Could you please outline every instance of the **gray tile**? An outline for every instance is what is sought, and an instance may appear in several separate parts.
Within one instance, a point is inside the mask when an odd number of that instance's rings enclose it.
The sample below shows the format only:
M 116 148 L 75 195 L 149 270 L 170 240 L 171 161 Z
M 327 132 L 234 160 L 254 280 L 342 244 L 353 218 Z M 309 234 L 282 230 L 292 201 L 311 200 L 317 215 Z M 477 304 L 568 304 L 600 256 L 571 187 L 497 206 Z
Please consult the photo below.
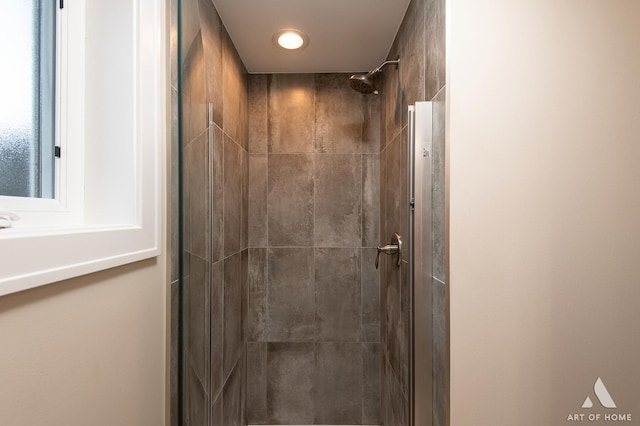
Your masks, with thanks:
M 243 369 L 243 364 L 239 363 L 233 371 L 231 375 L 225 384 L 223 391 L 223 422 L 224 426 L 242 426 L 246 423 L 243 422 L 244 418 L 242 407 L 242 399 L 243 393 L 242 386 L 244 374 Z
M 446 283 L 447 277 L 446 217 L 446 182 L 445 135 L 445 88 L 438 93 L 434 101 L 433 115 L 432 176 L 432 230 L 433 270 L 433 276 Z
M 225 30 L 222 35 L 222 43 L 223 47 L 222 58 L 223 104 L 223 130 L 228 135 L 236 142 L 245 149 L 248 147 L 248 123 L 246 72 L 233 44 Z
M 313 403 L 312 394 L 314 375 L 314 343 L 268 343 L 267 350 L 267 407 L 270 424 L 311 424 L 313 420 Z
M 208 125 L 207 108 L 207 81 L 205 69 L 204 53 L 202 43 L 202 38 L 199 31 L 192 44 L 186 54 L 183 67 L 183 104 L 184 108 L 182 117 L 183 123 L 183 140 L 185 144 L 190 143 L 196 137 L 205 131 Z
M 213 264 L 211 278 L 211 333 L 210 337 L 211 343 L 211 368 L 211 395 L 215 398 L 222 389 L 223 379 L 223 359 L 224 337 L 224 261 L 220 261 Z
M 249 249 L 249 272 L 247 326 L 247 337 L 248 341 L 264 341 L 267 318 L 266 304 L 267 290 L 267 249 L 260 248 L 258 249 Z
M 381 379 L 382 384 L 381 388 L 382 392 L 381 414 L 384 425 L 394 425 L 392 418 L 392 398 L 393 388 L 392 384 L 395 379 L 394 374 L 389 361 L 386 357 L 383 356 L 382 376 Z
M 306 154 L 287 154 L 283 155 L 269 155 L 268 162 L 268 241 L 270 246 L 313 246 L 313 208 L 314 194 L 313 161 L 312 155 Z
M 426 78 L 425 99 L 432 99 L 439 90 L 445 85 L 446 68 L 445 27 L 445 0 L 426 0 L 425 24 L 426 54 Z
M 210 200 L 209 163 L 209 145 L 206 133 L 203 133 L 187 147 L 188 159 L 189 162 L 186 169 L 190 194 L 189 199 L 190 228 L 191 236 L 191 252 L 196 255 L 208 260 L 210 251 L 210 240 L 209 238 L 211 217 Z
M 321 248 L 315 250 L 315 285 L 316 317 L 315 321 L 316 335 L 316 341 L 343 341 L 358 342 L 360 338 L 361 293 L 360 288 L 360 249 L 354 248 Z
M 385 425 L 409 426 L 409 403 L 402 391 L 390 366 L 389 363 L 386 363 L 385 378 L 385 385 L 384 387 L 387 401 Z
M 267 404 L 267 342 L 248 342 L 247 347 L 247 422 L 250 424 L 264 424 L 268 421 Z
M 274 74 L 268 76 L 268 149 L 270 153 L 296 153 L 313 152 L 314 128 L 312 124 L 314 120 L 314 74 Z
M 241 180 L 242 178 L 241 193 L 242 197 L 241 202 L 241 240 L 240 244 L 241 250 L 248 249 L 248 240 L 249 232 L 248 224 L 249 196 L 249 156 L 247 150 L 241 149 Z
M 401 135 L 398 135 L 391 144 L 388 145 L 386 149 L 384 187 L 385 192 L 380 195 L 384 198 L 385 209 L 384 218 L 384 223 L 385 233 L 381 235 L 381 242 L 385 243 L 390 241 L 391 235 L 395 232 L 401 232 L 401 226 L 403 211 L 401 207 L 401 200 L 402 196 L 401 191 L 401 172 L 400 168 L 401 156 Z
M 362 155 L 362 247 L 375 247 L 381 243 L 379 226 L 380 222 L 380 154 Z
M 380 394 L 380 425 L 390 424 L 388 421 L 389 417 L 388 412 L 389 414 L 389 391 L 387 385 L 387 377 L 388 371 L 387 367 L 388 363 L 383 346 L 381 346 L 381 353 L 380 376 Z
M 399 175 L 400 183 L 397 192 L 397 198 L 393 198 L 399 200 L 399 204 L 398 209 L 395 213 L 399 219 L 399 234 L 405 238 L 407 242 L 408 231 L 409 209 L 408 184 L 408 131 L 406 126 L 401 133 L 398 142 L 400 147 L 399 164 Z M 403 259 L 407 259 L 408 250 L 403 251 Z
M 190 277 L 191 267 L 191 255 L 188 251 L 183 251 L 182 255 L 183 257 L 183 279 L 187 277 Z M 185 297 L 184 295 L 185 299 L 186 301 L 186 295 Z
M 198 4 L 196 1 L 181 2 L 181 12 L 179 16 L 180 20 L 181 42 L 181 52 L 183 56 L 180 60 L 183 64 L 188 54 L 190 48 L 199 36 L 200 26 L 200 14 Z
M 400 63 L 396 69 L 387 68 L 383 77 L 383 115 L 386 143 L 388 144 L 399 132 L 408 120 L 407 105 L 424 99 L 425 81 L 425 0 L 417 0 L 410 3 L 387 58 L 394 59 L 400 58 Z
M 184 392 L 186 396 L 186 367 L 192 365 L 191 356 L 190 343 L 192 331 L 190 330 L 189 323 L 191 313 L 191 309 L 189 301 L 190 293 L 190 283 L 191 279 L 190 275 L 186 275 L 182 278 L 183 296 L 183 310 L 182 314 L 183 322 L 182 328 L 183 338 L 183 347 L 182 349 L 183 361 L 180 367 L 183 374 L 183 380 Z M 186 398 L 183 394 L 183 402 Z
M 188 346 L 187 349 L 194 369 L 202 383 L 206 383 L 209 358 L 209 288 L 210 282 L 209 271 L 210 267 L 208 262 L 194 255 L 191 256 L 191 275 L 187 289 L 188 317 L 187 326 L 189 330 Z
M 380 217 L 379 228 L 380 236 L 377 246 L 385 242 L 389 236 L 389 232 L 386 228 L 386 219 L 387 215 L 386 208 L 387 186 L 387 170 L 388 166 L 387 161 L 388 153 L 388 149 L 385 148 L 380 155 L 380 175 L 379 186 L 380 196 L 379 194 L 380 202 L 380 212 L 379 210 Z
M 315 245 L 323 247 L 358 247 L 361 243 L 361 188 L 362 174 L 361 155 L 337 155 L 316 154 L 314 162 L 315 178 L 315 202 L 314 225 Z
M 380 424 L 381 419 L 380 414 L 381 383 L 381 368 L 382 364 L 381 360 L 380 345 L 377 343 L 362 343 L 363 374 L 363 393 L 362 416 L 362 424 L 367 425 Z
M 249 235 L 248 239 L 249 247 L 266 247 L 267 243 L 267 154 L 251 154 L 249 158 L 249 196 L 248 217 Z
M 382 83 L 382 97 L 381 101 L 383 114 L 381 118 L 384 124 L 384 141 L 383 145 L 388 145 L 398 134 L 402 127 L 402 120 L 404 107 L 400 82 L 400 71 L 398 67 L 388 67 L 385 70 L 381 79 Z M 392 51 L 388 58 L 397 59 L 397 52 Z
M 179 347 L 178 343 L 179 323 L 179 290 L 180 282 L 176 281 L 171 283 L 170 290 L 171 317 L 170 322 L 170 377 L 169 381 L 170 393 L 170 397 L 169 401 L 170 407 L 170 426 L 178 426 L 178 404 L 179 400 L 178 389 L 178 363 Z
M 408 280 L 408 264 L 404 261 L 400 268 L 401 272 L 400 293 L 400 308 L 398 326 L 396 330 L 398 361 L 396 372 L 403 393 L 408 399 L 409 395 L 409 351 L 410 329 L 410 300 Z
M 388 325 L 387 320 L 387 302 L 388 304 L 387 295 L 386 272 L 386 266 L 381 264 L 380 267 L 379 274 L 381 278 L 380 281 L 380 341 L 382 348 L 382 350 L 386 352 L 387 348 L 387 344 L 388 334 L 387 329 Z
M 211 410 L 211 426 L 225 426 L 223 418 L 223 397 L 221 392 L 220 394 L 215 400 L 212 405 Z
M 224 246 L 225 258 L 241 250 L 242 218 L 241 212 L 242 206 L 242 148 L 226 135 L 224 146 Z
M 180 192 L 179 169 L 180 158 L 178 153 L 179 149 L 178 97 L 177 90 L 172 88 L 171 91 L 171 124 L 170 159 L 171 163 L 170 168 L 170 228 L 171 232 L 170 237 L 170 266 L 171 282 L 176 281 L 179 277 L 179 231 L 180 211 L 179 198 Z
M 191 201 L 190 174 L 193 173 L 189 159 L 190 152 L 188 146 L 183 147 L 183 148 L 183 155 L 182 164 L 181 164 L 183 176 L 180 186 L 183 195 L 181 217 L 183 224 L 182 235 L 183 251 L 190 252 L 192 248 L 191 245 Z
M 342 342 L 340 343 L 316 343 L 315 375 L 313 391 L 314 411 L 314 424 L 362 424 L 363 367 L 361 344 Z
M 200 12 L 200 21 L 204 54 L 204 58 L 207 86 L 207 103 L 213 104 L 213 119 L 216 124 L 221 127 L 223 126 L 223 100 L 222 55 L 223 49 L 221 36 L 224 30 L 219 16 L 211 0 L 198 0 L 198 4 Z
M 399 66 L 400 76 L 400 82 L 402 97 L 402 124 L 405 125 L 408 121 L 407 105 L 413 104 L 417 101 L 426 100 L 424 96 L 425 84 L 425 18 L 426 0 L 412 1 L 408 7 L 403 21 L 397 35 L 399 55 L 401 59 Z
M 228 376 L 241 355 L 243 347 L 242 318 L 242 288 L 244 284 L 242 274 L 242 254 L 238 253 L 224 260 L 224 353 L 223 357 L 224 363 L 224 379 Z
M 186 425 L 195 426 L 205 425 L 207 421 L 207 397 L 203 387 L 192 368 L 187 367 L 186 388 L 185 414 L 187 418 Z
M 247 328 L 248 308 L 248 303 L 249 295 L 248 297 L 249 285 L 249 249 L 244 249 L 241 253 L 241 277 L 242 289 L 241 287 L 242 295 L 241 293 L 242 309 L 241 315 L 242 323 L 242 335 L 243 347 L 247 340 Z
M 315 84 L 315 128 L 314 151 L 321 153 L 362 153 L 363 107 L 363 95 L 351 89 L 348 84 L 349 74 L 314 74 Z
M 433 279 L 433 347 L 433 370 L 434 392 L 433 415 L 434 425 L 439 426 L 444 426 L 449 424 L 448 412 L 449 410 L 449 373 L 450 369 L 449 356 L 449 325 L 448 292 L 447 286 Z
M 249 153 L 267 153 L 268 132 L 267 123 L 268 112 L 267 93 L 267 74 L 253 74 L 248 76 L 248 97 L 249 119 Z
M 362 303 L 362 319 L 361 340 L 365 342 L 380 342 L 380 276 L 379 272 L 375 267 L 375 262 L 377 250 L 373 248 L 362 248 L 361 279 Z
M 279 249 L 273 248 L 268 251 L 268 294 L 267 313 L 268 317 L 267 330 L 267 341 L 311 341 L 314 336 L 314 327 L 315 307 L 313 265 L 314 258 L 313 249 L 304 249 L 300 248 L 290 249 Z
M 385 323 L 384 338 L 385 348 L 389 361 L 399 383 L 404 396 L 408 394 L 409 378 L 408 364 L 409 360 L 408 356 L 409 340 L 409 322 L 408 291 L 405 289 L 406 285 L 407 264 L 405 262 L 399 269 L 395 265 L 385 264 L 386 276 L 386 290 Z
M 212 247 L 213 261 L 216 262 L 224 258 L 224 246 L 225 242 L 224 235 L 224 217 L 225 213 L 224 206 L 224 165 L 225 159 L 224 155 L 225 137 L 221 129 L 217 126 L 213 124 L 213 150 L 212 173 L 212 208 L 213 212 L 212 217 L 212 222 L 213 231 L 211 236 L 213 248 Z
M 383 278 L 385 294 L 384 296 L 385 304 L 383 308 L 385 325 L 383 337 L 388 360 L 394 372 L 399 376 L 401 369 L 401 346 L 402 342 L 401 307 L 401 268 L 396 267 L 388 258 L 383 260 L 381 265 L 384 269 L 384 274 Z
M 363 123 L 362 146 L 362 152 L 366 154 L 379 154 L 381 150 L 381 96 L 377 95 L 373 96 L 363 96 Z

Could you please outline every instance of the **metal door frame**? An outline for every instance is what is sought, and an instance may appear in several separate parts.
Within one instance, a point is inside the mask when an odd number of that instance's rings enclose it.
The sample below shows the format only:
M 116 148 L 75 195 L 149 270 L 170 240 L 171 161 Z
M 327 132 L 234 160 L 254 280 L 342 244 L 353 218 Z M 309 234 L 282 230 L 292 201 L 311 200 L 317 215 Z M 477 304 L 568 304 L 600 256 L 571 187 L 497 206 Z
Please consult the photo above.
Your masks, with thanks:
M 408 167 L 409 215 L 408 244 L 410 304 L 409 381 L 409 400 L 410 426 L 433 426 L 433 338 L 432 324 L 433 320 L 432 309 L 432 200 L 431 192 L 432 182 L 432 167 L 431 154 L 432 150 L 433 102 L 419 102 L 409 107 L 408 150 Z

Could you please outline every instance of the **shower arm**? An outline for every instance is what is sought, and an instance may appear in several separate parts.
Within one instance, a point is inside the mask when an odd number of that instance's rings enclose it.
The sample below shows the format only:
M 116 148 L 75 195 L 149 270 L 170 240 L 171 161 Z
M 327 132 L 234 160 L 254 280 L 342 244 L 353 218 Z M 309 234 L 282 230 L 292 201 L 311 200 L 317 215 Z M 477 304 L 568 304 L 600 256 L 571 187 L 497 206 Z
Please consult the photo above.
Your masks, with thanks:
M 400 59 L 395 59 L 397 60 L 388 60 L 384 62 L 379 66 L 370 72 L 369 74 L 372 75 L 379 73 L 385 65 L 392 64 L 398 65 L 400 61 Z

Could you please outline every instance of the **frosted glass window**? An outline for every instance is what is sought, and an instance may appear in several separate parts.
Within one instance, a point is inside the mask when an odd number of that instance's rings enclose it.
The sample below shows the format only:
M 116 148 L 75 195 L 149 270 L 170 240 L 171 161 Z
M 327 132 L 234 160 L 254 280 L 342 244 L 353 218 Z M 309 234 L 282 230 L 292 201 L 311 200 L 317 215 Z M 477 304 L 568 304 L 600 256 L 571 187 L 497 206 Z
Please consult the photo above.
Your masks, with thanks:
M 55 21 L 56 3 L 51 0 L 0 0 L 0 195 L 46 198 L 53 198 L 55 182 L 54 167 L 55 125 Z

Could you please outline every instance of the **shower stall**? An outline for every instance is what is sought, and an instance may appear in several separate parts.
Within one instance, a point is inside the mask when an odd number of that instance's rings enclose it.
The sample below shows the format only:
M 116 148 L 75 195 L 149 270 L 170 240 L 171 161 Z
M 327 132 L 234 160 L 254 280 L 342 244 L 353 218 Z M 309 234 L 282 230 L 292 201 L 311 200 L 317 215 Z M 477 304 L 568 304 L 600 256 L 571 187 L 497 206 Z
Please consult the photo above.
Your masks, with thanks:
M 180 283 L 176 296 L 179 315 L 174 365 L 176 387 L 171 420 L 178 425 L 389 425 L 447 425 L 447 303 L 446 280 L 435 281 L 437 269 L 446 270 L 444 134 L 444 87 L 430 97 L 433 102 L 407 107 L 426 95 L 425 73 L 414 54 L 401 55 L 415 45 L 412 35 L 426 2 L 413 1 L 389 55 L 396 66 L 380 67 L 355 79 L 346 74 L 248 74 L 211 0 L 183 0 L 175 5 L 175 80 L 179 151 Z M 422 72 L 422 86 L 417 90 L 406 83 L 416 70 Z

